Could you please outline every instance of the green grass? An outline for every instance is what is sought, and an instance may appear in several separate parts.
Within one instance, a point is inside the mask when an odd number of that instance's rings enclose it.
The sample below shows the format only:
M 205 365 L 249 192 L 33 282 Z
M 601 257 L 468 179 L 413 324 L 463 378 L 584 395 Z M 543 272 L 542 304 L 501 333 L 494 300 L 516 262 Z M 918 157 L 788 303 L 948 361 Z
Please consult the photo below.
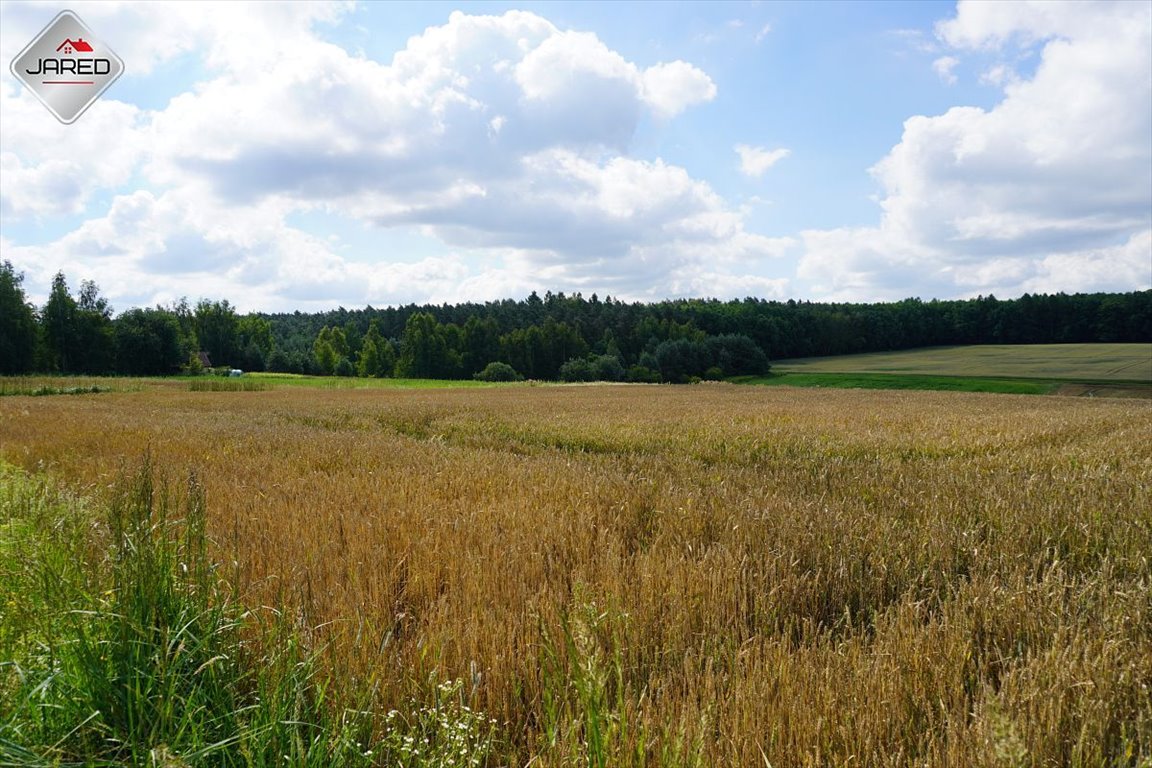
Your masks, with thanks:
M 147 459 L 139 470 L 124 476 L 110 501 L 98 507 L 83 498 L 61 492 L 45 480 L 0 463 L 0 738 L 0 766 L 313 766 L 480 766 L 494 741 L 495 723 L 463 706 L 458 682 L 439 684 L 432 704 L 413 703 L 409 714 L 395 713 L 381 732 L 371 714 L 371 690 L 353 692 L 363 705 L 338 707 L 331 698 L 332 681 L 320 677 L 291 617 L 274 612 L 262 618 L 235 605 L 207 556 L 204 492 L 193 476 L 182 489 L 158 481 Z
M 247 392 L 258 391 L 267 391 L 273 388 L 268 382 L 254 379 L 228 378 L 197 378 L 190 381 L 189 390 L 195 392 L 228 392 L 243 391 Z
M 125 379 L 85 377 L 83 378 L 61 377 L 15 376 L 13 377 L 0 377 L 0 396 L 30 396 L 75 395 L 102 393 L 125 388 Z
M 1152 384 L 1152 344 L 1066 344 L 1062 345 L 989 345 L 927 348 L 889 352 L 773 361 L 773 371 L 777 373 L 855 373 L 996 378 L 1031 378 L 1055 381 L 1129 382 Z
M 868 389 L 935 390 L 1021 394 L 1046 394 L 1052 392 L 1059 384 L 1039 380 L 973 378 L 969 377 L 856 373 L 812 373 L 801 372 L 759 376 L 736 377 L 731 381 L 741 384 L 827 388 Z

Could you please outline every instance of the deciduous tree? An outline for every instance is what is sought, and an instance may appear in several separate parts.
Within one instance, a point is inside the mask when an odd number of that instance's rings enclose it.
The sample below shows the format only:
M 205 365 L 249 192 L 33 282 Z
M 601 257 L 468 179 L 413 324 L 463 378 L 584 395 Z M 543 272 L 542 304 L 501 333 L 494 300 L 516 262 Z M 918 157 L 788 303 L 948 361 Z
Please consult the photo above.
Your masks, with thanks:
M 22 273 L 17 273 L 11 262 L 5 260 L 0 263 L 0 374 L 10 375 L 29 372 L 33 368 L 37 334 L 34 312 L 28 303 L 22 286 L 24 277 Z

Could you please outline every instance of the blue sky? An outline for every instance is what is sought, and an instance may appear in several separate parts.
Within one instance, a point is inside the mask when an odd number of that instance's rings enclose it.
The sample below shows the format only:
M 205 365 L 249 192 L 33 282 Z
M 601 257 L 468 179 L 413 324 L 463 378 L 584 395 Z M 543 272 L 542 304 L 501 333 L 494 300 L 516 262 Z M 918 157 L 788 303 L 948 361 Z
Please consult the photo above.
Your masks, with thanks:
M 0 255 L 25 273 L 29 298 L 39 303 L 58 269 L 71 280 L 95 279 L 117 309 L 198 297 L 227 298 L 244 310 L 283 310 L 509 298 L 550 290 L 645 300 L 692 296 L 864 301 L 1054 292 L 1142 290 L 1152 286 L 1152 5 L 1145 3 L 764 2 L 760 3 L 181 3 L 78 4 L 73 10 L 126 62 L 126 73 L 75 124 L 62 126 L 5 70 L 0 79 Z M 9 62 L 63 6 L 0 1 L 0 54 Z

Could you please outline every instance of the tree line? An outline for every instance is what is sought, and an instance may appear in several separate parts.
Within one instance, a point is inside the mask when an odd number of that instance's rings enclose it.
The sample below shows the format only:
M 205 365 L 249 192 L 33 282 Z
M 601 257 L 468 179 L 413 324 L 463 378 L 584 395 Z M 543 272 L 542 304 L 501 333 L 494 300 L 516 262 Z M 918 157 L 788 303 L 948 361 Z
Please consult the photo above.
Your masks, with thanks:
M 164 375 L 198 370 L 205 363 L 248 370 L 348 376 L 387 377 L 666 381 L 675 382 L 767 372 L 770 359 L 833 355 L 942 345 L 1152 341 L 1152 292 L 1032 295 L 1004 301 L 991 296 L 949 301 L 911 299 L 872 304 L 690 299 L 643 303 L 552 293 L 492 302 L 334 310 L 320 313 L 240 313 L 226 300 L 181 300 L 171 305 L 130 309 L 116 316 L 93 282 L 84 281 L 74 297 L 63 274 L 57 274 L 44 307 L 30 306 L 23 292 L 23 277 L 6 261 L 0 264 L 0 373 L 50 372 L 95 374 Z
M 202 370 L 204 358 L 225 366 L 248 364 L 251 370 L 264 370 L 266 360 L 274 348 L 270 322 L 256 315 L 240 316 L 228 301 L 202 299 L 192 306 L 185 298 L 169 306 L 129 309 L 116 316 L 94 281 L 83 281 L 74 296 L 63 273 L 55 275 L 46 303 L 40 309 L 28 303 L 23 288 L 23 277 L 7 260 L 0 263 L 0 374 L 42 373 L 151 376 Z

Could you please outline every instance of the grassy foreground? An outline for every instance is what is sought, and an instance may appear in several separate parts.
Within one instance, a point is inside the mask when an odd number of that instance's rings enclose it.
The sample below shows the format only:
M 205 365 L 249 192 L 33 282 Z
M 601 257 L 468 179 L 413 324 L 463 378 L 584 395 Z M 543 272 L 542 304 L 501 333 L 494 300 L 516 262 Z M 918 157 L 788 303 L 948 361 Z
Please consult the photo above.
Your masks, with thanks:
M 370 712 L 330 699 L 331 684 L 303 652 L 301 634 L 283 614 L 269 610 L 262 618 L 233 604 L 208 557 L 202 488 L 193 476 L 181 492 L 158 482 L 147 459 L 137 471 L 122 477 L 111 499 L 99 506 L 7 465 L 0 464 L 0 601 L 5 609 L 0 628 L 0 766 L 108 765 L 157 766 L 374 766 L 481 765 L 489 751 L 493 724 L 470 712 L 459 700 L 460 683 L 442 683 L 430 707 L 411 706 L 403 721 L 391 718 L 387 732 L 378 733 Z
M 701 385 L 688 387 L 499 387 L 490 390 L 277 390 L 242 393 L 150 389 L 76 396 L 0 398 L 0 459 L 52 474 L 92 502 L 66 514 L 47 502 L 19 502 L 1 517 L 4 605 L 3 746 L 57 760 L 210 766 L 227 749 L 270 756 L 286 743 L 261 752 L 264 731 L 311 734 L 319 744 L 312 764 L 545 766 L 1147 766 L 1152 761 L 1152 423 L 1145 403 L 944 393 L 835 391 Z M 209 698 L 231 703 L 183 708 L 209 713 L 212 725 L 153 727 L 154 711 L 129 719 L 146 738 L 83 720 L 108 705 L 71 705 L 54 730 L 42 725 L 93 681 L 58 689 L 79 664 L 56 662 L 76 652 L 74 622 L 107 654 L 89 654 L 93 667 L 153 671 L 81 679 L 193 681 L 217 668 L 232 687 Z M 194 563 L 144 583 L 171 584 L 177 612 L 137 612 L 109 509 L 137 510 L 122 519 L 150 520 L 146 541 L 173 542 L 166 563 Z M 219 646 L 164 642 L 146 653 L 134 637 L 172 637 L 143 627 L 202 626 L 153 616 L 221 616 Z M 148 448 L 166 478 L 199 478 L 141 501 L 141 480 L 123 483 L 121 467 Z M 300 715 L 247 710 L 294 668 L 291 701 L 320 702 Z M 464 757 L 402 751 L 448 728 L 475 734 Z M 24 474 L 4 473 L 3 495 L 50 499 Z M 186 555 L 200 509 L 207 539 L 204 561 Z M 140 685 L 103 686 L 114 698 Z M 305 764 L 300 750 L 277 764 Z

